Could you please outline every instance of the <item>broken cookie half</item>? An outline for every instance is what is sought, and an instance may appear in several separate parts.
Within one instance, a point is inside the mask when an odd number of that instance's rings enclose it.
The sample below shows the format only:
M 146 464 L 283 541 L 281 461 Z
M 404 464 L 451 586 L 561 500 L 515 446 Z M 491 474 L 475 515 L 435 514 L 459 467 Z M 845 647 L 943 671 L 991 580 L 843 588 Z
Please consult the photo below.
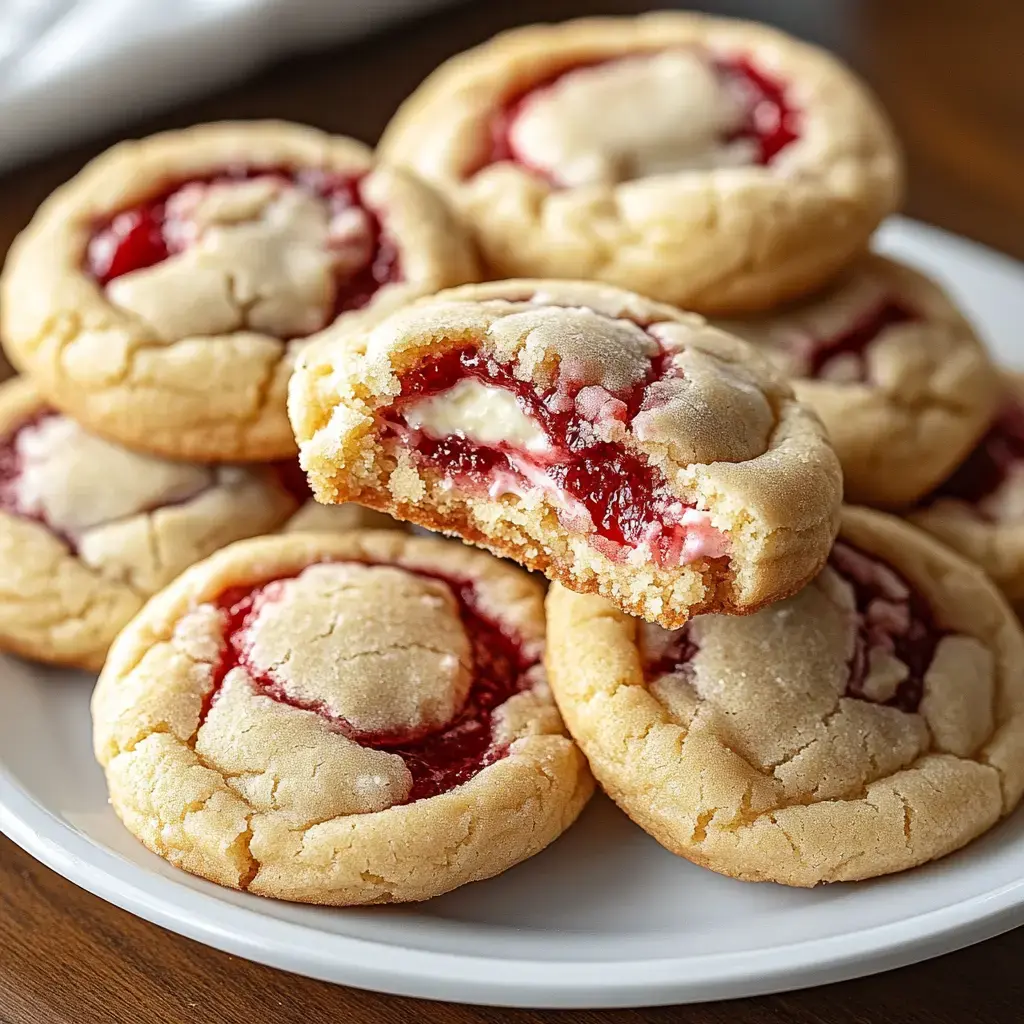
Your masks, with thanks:
M 786 380 L 749 346 L 696 317 L 610 286 L 560 281 L 509 281 L 451 289 L 370 324 L 341 328 L 307 350 L 291 383 L 290 413 L 310 483 L 322 503 L 354 501 L 492 549 L 581 592 L 599 592 L 625 610 L 672 628 L 705 611 L 748 612 L 793 593 L 814 576 L 826 559 L 835 534 L 842 487 L 839 466 L 816 415 L 795 400 Z

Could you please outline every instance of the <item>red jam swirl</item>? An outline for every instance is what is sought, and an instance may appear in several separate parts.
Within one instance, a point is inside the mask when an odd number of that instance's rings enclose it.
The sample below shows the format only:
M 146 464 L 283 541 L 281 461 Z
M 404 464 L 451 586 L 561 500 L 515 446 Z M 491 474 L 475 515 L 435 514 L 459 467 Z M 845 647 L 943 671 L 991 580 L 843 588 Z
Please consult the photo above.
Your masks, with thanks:
M 749 56 L 715 62 L 716 69 L 728 88 L 735 90 L 744 100 L 745 119 L 741 126 L 728 135 L 724 141 L 750 140 L 758 144 L 758 165 L 768 166 L 781 151 L 800 138 L 800 115 L 788 101 L 784 83 L 758 68 Z
M 480 611 L 473 582 L 418 569 L 416 574 L 447 583 L 457 601 L 461 620 L 472 647 L 473 677 L 465 703 L 454 719 L 441 729 L 425 735 L 406 733 L 371 734 L 358 731 L 344 719 L 331 714 L 322 702 L 305 702 L 288 695 L 280 683 L 252 664 L 248 632 L 263 606 L 279 598 L 287 577 L 275 579 L 254 587 L 236 587 L 223 592 L 215 603 L 225 617 L 224 647 L 214 673 L 214 682 L 201 717 L 201 725 L 218 697 L 226 675 L 232 668 L 241 667 L 258 690 L 272 700 L 324 716 L 338 732 L 362 745 L 400 755 L 414 780 L 406 802 L 437 796 L 468 781 L 485 767 L 507 756 L 508 747 L 494 743 L 493 716 L 496 709 L 516 694 L 528 688 L 527 672 L 539 663 L 539 658 L 528 656 L 520 638 Z
M 856 356 L 859 371 L 856 380 L 863 381 L 867 378 L 866 364 L 864 354 L 868 345 L 891 327 L 917 320 L 919 316 L 904 304 L 892 298 L 887 298 L 858 317 L 849 327 L 837 334 L 825 339 L 817 339 L 810 354 L 805 375 L 810 378 L 821 378 L 833 362 L 842 356 Z
M 750 141 L 756 144 L 756 164 L 767 167 L 781 151 L 800 137 L 800 115 L 787 98 L 785 84 L 756 67 L 750 57 L 738 57 L 733 59 L 712 61 L 724 87 L 738 96 L 745 115 L 741 124 L 723 137 L 721 142 Z M 549 89 L 566 75 L 613 61 L 575 64 L 564 68 L 534 83 L 528 89 L 509 96 L 492 118 L 489 131 L 489 149 L 478 164 L 471 169 L 470 176 L 492 164 L 503 162 L 514 162 L 542 177 L 549 177 L 549 173 L 534 166 L 527 155 L 517 151 L 512 142 L 512 129 L 524 106 L 540 92 Z
M 995 492 L 1006 479 L 1012 468 L 1024 461 L 1024 405 L 1014 399 L 1005 403 L 992 426 L 973 451 L 960 466 L 924 503 L 927 504 L 939 497 L 953 498 L 976 505 Z
M 908 668 L 908 675 L 897 687 L 893 696 L 882 703 L 908 713 L 918 711 L 924 690 L 924 678 L 935 656 L 936 649 L 945 632 L 936 623 L 930 606 L 908 581 L 885 562 L 856 548 L 844 540 L 836 542 L 828 565 L 853 588 L 857 614 L 856 636 L 846 693 L 848 697 L 872 701 L 863 689 L 869 670 L 869 656 L 872 649 L 886 650 Z
M 655 555 L 667 563 L 678 558 L 687 532 L 677 521 L 686 507 L 670 493 L 664 476 L 641 455 L 597 438 L 593 422 L 580 416 L 576 399 L 583 386 L 562 382 L 559 387 L 539 392 L 532 383 L 516 378 L 510 369 L 469 346 L 445 353 L 402 375 L 400 398 L 380 417 L 393 434 L 400 434 L 428 465 L 433 465 L 465 487 L 486 491 L 496 479 L 514 479 L 527 488 L 533 485 L 520 471 L 526 462 L 588 511 L 597 537 L 608 542 L 606 553 L 617 558 L 623 548 L 649 543 Z M 492 447 L 480 445 L 456 434 L 438 440 L 405 425 L 403 407 L 445 391 L 468 378 L 512 392 L 522 409 L 545 431 L 551 448 L 541 460 L 505 443 Z M 646 406 L 648 385 L 670 374 L 668 355 L 654 356 L 647 379 L 624 393 L 608 397 L 608 414 L 626 424 Z
M 86 250 L 84 265 L 87 273 L 103 286 L 123 275 L 150 267 L 184 250 L 188 245 L 188 234 L 169 212 L 168 201 L 183 189 L 197 185 L 223 185 L 267 177 L 289 184 L 318 198 L 327 204 L 332 217 L 352 208 L 361 208 L 366 215 L 371 235 L 371 257 L 359 269 L 337 279 L 333 307 L 329 310 L 325 327 L 344 312 L 364 307 L 382 285 L 402 280 L 397 246 L 385 231 L 378 217 L 361 199 L 359 177 L 314 169 L 298 170 L 282 167 L 229 166 L 213 174 L 176 181 L 143 203 L 123 210 L 96 224 Z

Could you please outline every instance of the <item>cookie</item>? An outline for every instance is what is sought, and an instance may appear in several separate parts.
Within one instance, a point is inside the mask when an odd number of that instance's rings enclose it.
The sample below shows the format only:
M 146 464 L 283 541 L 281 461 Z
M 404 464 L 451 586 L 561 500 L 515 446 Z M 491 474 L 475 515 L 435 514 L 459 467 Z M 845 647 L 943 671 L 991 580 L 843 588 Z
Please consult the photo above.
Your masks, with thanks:
M 990 429 L 956 470 L 909 514 L 912 521 L 980 565 L 1012 600 L 1024 600 L 1024 374 L 1007 372 L 1003 376 L 1002 405 Z
M 876 254 L 864 259 L 833 288 L 786 309 L 753 319 L 717 321 L 717 325 L 754 343 L 790 376 L 796 394 L 821 416 L 842 465 L 846 500 L 891 507 L 910 505 L 948 476 L 986 430 L 1001 398 L 998 376 L 971 325 L 939 285 L 912 268 Z
M 897 208 L 902 190 L 901 160 L 892 132 L 876 103 L 859 81 L 827 53 L 763 25 L 677 12 L 626 18 L 589 19 L 515 29 L 445 63 L 405 102 L 385 132 L 379 150 L 386 159 L 411 167 L 446 193 L 474 230 L 492 277 L 532 276 L 602 280 L 705 314 L 726 315 L 766 309 L 824 284 L 864 250 L 877 223 Z
M 280 531 L 285 533 L 302 532 L 346 531 L 362 529 L 400 529 L 402 524 L 386 514 L 351 503 L 336 505 L 324 505 L 310 498 L 287 521 Z
M 627 611 L 673 627 L 700 610 L 748 611 L 798 590 L 824 563 L 836 529 L 842 482 L 838 464 L 815 415 L 794 400 L 786 380 L 748 345 L 707 325 L 702 319 L 607 285 L 555 281 L 514 281 L 471 286 L 444 292 L 306 354 L 291 384 L 290 408 L 304 466 L 319 501 L 353 501 L 489 548 L 582 592 L 599 591 Z
M 404 529 L 404 525 L 386 514 L 351 503 L 336 505 L 322 505 L 313 498 L 304 473 L 296 458 L 279 462 L 275 468 L 284 484 L 293 496 L 298 506 L 279 531 L 285 533 L 302 532 L 344 532 L 361 529 Z
M 412 297 L 478 278 L 471 245 L 435 192 L 407 172 L 374 163 L 369 149 L 357 142 L 282 122 L 213 123 L 118 145 L 95 160 L 47 200 L 11 249 L 0 286 L 0 322 L 6 351 L 53 405 L 77 419 L 89 430 L 132 448 L 172 458 L 206 461 L 267 461 L 295 454 L 285 408 L 286 385 L 296 353 L 309 340 L 352 317 L 396 306 Z
M 670 850 L 698 864 L 737 878 L 809 886 L 825 881 L 854 880 L 899 871 L 945 855 L 986 831 L 1017 804 L 1024 786 L 1024 635 L 1004 599 L 978 569 L 909 524 L 878 512 L 848 507 L 830 563 L 805 590 L 748 618 L 704 616 L 673 632 L 630 619 L 602 600 L 553 587 L 548 598 L 548 668 L 557 703 L 599 782 L 629 816 Z
M 194 567 L 154 598 L 121 634 L 111 651 L 93 698 L 95 751 L 106 772 L 112 805 L 128 829 L 157 854 L 186 871 L 256 894 L 312 903 L 343 905 L 423 900 L 468 882 L 491 877 L 540 851 L 571 825 L 593 790 L 583 756 L 565 734 L 545 681 L 543 589 L 522 571 L 462 545 L 386 532 L 268 537 L 233 545 Z
M 50 408 L 23 377 L 0 385 L 0 560 L 4 567 L 0 589 L 0 648 L 38 661 L 98 669 L 113 638 L 150 596 L 190 565 L 228 543 L 279 528 L 297 508 L 297 502 L 274 469 L 176 463 L 135 453 L 85 432 L 76 422 Z

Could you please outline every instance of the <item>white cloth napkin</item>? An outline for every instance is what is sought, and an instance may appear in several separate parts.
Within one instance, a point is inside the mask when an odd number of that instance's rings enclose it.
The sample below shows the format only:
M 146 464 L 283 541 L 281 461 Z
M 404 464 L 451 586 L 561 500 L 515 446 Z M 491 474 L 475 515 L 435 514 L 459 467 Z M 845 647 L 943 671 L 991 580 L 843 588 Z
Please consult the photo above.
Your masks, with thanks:
M 440 4 L 443 0 L 0 0 L 0 169 L 9 166 L 148 111 L 243 76 L 259 64 L 289 51 L 365 33 L 404 13 Z

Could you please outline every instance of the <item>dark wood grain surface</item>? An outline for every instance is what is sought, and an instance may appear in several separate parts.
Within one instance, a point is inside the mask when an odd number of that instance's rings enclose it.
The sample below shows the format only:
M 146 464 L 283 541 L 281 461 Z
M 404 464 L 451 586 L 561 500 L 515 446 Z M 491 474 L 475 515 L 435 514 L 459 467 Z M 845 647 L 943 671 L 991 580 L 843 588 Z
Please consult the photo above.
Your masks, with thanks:
M 425 1021 L 431 1024 L 524 1024 L 528 1022 L 750 1024 L 997 1024 L 1024 1019 L 1024 929 L 930 962 L 872 978 L 792 994 L 691 1007 L 627 1011 L 525 1012 L 418 1002 L 320 984 L 245 962 L 164 932 L 83 893 L 0 838 L 0 1024 L 184 1024 L 188 1022 L 304 1024 Z M 771 21 L 839 51 L 870 81 L 888 108 L 906 147 L 910 174 L 909 213 L 1024 258 L 1024 2 L 1011 0 L 723 0 L 696 5 Z M 113 139 L 214 118 L 274 116 L 301 120 L 373 141 L 398 101 L 441 59 L 507 25 L 579 14 L 636 11 L 652 5 L 620 0 L 478 0 L 360 44 L 288 61 L 237 87 L 0 178 L 0 252 L 48 192 Z

